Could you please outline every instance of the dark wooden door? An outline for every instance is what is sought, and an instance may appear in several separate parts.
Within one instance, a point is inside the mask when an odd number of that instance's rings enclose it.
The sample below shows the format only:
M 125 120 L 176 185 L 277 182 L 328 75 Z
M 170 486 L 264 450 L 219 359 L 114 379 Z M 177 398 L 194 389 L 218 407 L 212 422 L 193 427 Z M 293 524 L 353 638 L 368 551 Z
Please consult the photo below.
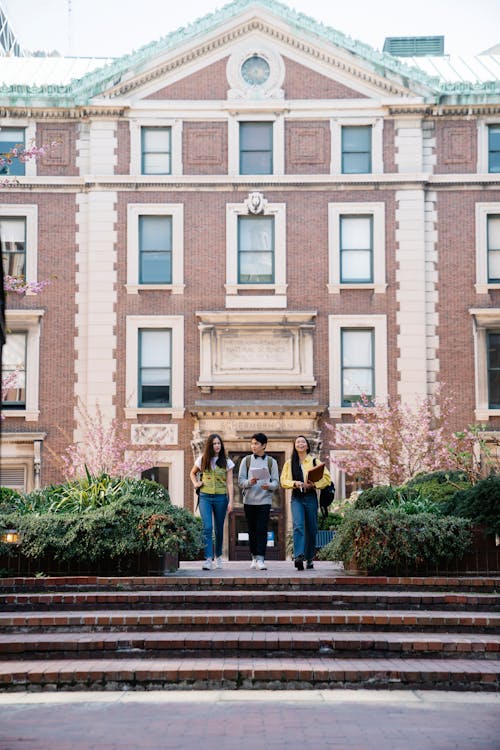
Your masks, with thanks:
M 229 517 L 229 560 L 250 560 L 248 532 L 243 506 L 242 494 L 238 485 L 238 475 L 241 461 L 245 455 L 249 455 L 249 451 L 241 452 L 231 451 L 231 458 L 236 464 L 233 472 L 234 484 L 234 508 Z M 272 505 L 268 528 L 268 543 L 266 551 L 266 560 L 280 560 L 285 559 L 285 534 L 286 528 L 285 505 L 285 491 L 278 487 L 273 496 Z M 283 452 L 274 452 L 270 451 L 266 454 L 276 459 L 280 475 L 285 458 Z

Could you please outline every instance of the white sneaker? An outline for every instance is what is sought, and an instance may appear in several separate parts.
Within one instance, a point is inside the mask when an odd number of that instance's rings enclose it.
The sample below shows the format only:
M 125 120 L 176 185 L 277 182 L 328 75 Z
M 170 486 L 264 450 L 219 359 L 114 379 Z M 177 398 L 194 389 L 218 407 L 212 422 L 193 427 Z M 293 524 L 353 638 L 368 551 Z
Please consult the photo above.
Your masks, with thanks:
M 204 563 L 202 567 L 202 570 L 212 570 L 213 564 L 212 565 L 212 560 L 209 558 L 207 558 Z
M 257 559 L 256 564 L 257 569 L 260 570 L 267 570 L 267 566 L 265 565 L 265 561 L 262 559 Z
M 223 565 L 223 558 L 220 556 L 216 558 L 216 562 L 215 567 L 218 569 L 222 569 Z
M 256 569 L 257 567 L 257 562 L 255 558 L 256 557 L 253 557 L 251 562 L 250 567 L 252 569 Z

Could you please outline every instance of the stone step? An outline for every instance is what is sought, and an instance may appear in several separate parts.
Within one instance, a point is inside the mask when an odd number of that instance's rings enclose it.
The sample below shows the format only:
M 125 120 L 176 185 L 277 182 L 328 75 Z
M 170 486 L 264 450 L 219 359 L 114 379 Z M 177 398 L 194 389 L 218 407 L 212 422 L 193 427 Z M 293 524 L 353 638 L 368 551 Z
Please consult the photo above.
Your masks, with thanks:
M 452 633 L 440 634 L 419 632 L 405 633 L 397 632 L 385 633 L 365 631 L 361 632 L 330 632 L 266 631 L 261 630 L 254 632 L 198 631 L 194 633 L 176 632 L 99 632 L 85 633 L 77 632 L 0 634 L 0 659 L 93 658 L 161 657 L 173 652 L 186 658 L 210 656 L 280 657 L 293 655 L 316 656 L 393 658 L 399 656 L 424 658 L 498 658 L 500 653 L 500 636 Z
M 253 589 L 244 591 L 182 591 L 105 591 L 30 593 L 15 593 L 0 595 L 0 611 L 25 610 L 36 611 L 84 609 L 128 609 L 135 610 L 145 608 L 177 609 L 183 607 L 210 609 L 256 607 L 263 609 L 288 608 L 322 608 L 341 607 L 347 609 L 368 608 L 385 609 L 436 609 L 449 611 L 453 610 L 500 611 L 500 594 L 459 592 L 387 591 L 382 589 L 371 591 L 347 590 L 323 591 L 274 591 Z
M 208 628 L 215 631 L 266 628 L 284 629 L 292 627 L 302 630 L 367 630 L 442 631 L 496 633 L 500 632 L 500 613 L 480 611 L 475 612 L 398 610 L 385 611 L 377 610 L 347 610 L 332 608 L 327 610 L 279 609 L 265 611 L 247 608 L 242 609 L 202 611 L 193 609 L 173 610 L 95 610 L 36 612 L 16 612 L 0 613 L 0 632 L 18 632 L 27 631 L 56 632 L 62 628 L 85 632 L 103 630 L 119 631 L 124 630 L 202 630 Z
M 498 690 L 500 686 L 500 660 L 440 659 L 355 659 L 310 658 L 306 657 L 273 659 L 261 658 L 227 658 L 222 659 L 210 658 L 122 659 L 118 660 L 88 659 L 67 661 L 53 660 L 6 661 L 0 664 L 0 691 L 43 690 L 113 689 L 194 688 L 216 689 L 221 688 L 259 688 L 276 689 L 346 687 L 471 690 Z
M 33 578 L 21 577 L 0 579 L 0 593 L 52 591 L 139 590 L 229 590 L 266 589 L 278 591 L 303 590 L 308 588 L 312 590 L 375 590 L 382 587 L 386 590 L 404 591 L 421 590 L 431 591 L 478 592 L 491 593 L 500 592 L 500 576 L 469 577 L 465 576 L 413 576 L 403 577 L 338 575 L 328 574 L 328 568 L 324 567 L 298 574 L 289 573 L 277 575 L 270 570 L 257 574 L 247 570 L 246 565 L 236 575 L 234 570 L 205 572 L 191 569 L 164 576 L 152 577 L 140 577 L 66 576 Z

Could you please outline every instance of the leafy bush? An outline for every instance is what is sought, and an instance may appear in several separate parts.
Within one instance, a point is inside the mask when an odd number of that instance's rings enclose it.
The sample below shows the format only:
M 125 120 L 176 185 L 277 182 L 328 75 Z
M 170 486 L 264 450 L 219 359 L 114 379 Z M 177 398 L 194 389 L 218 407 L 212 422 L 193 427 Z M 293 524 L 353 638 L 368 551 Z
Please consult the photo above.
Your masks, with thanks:
M 335 530 L 339 528 L 342 523 L 344 517 L 337 513 L 329 512 L 325 518 L 321 515 L 318 516 L 318 530 Z
M 471 486 L 466 474 L 459 471 L 440 471 L 427 474 L 421 474 L 415 477 L 405 485 L 408 488 L 415 489 L 436 503 L 444 503 L 453 497 L 457 491 L 465 489 Z
M 443 562 L 463 555 L 470 545 L 472 540 L 470 522 L 465 519 L 453 517 L 441 517 L 425 513 L 410 515 L 401 512 L 381 508 L 373 510 L 353 510 L 346 514 L 342 525 L 332 541 L 320 551 L 319 558 L 326 560 L 342 560 L 347 567 L 351 566 L 371 572 L 390 572 L 402 569 L 417 569 L 425 565 L 436 566 Z
M 493 475 L 464 490 L 457 492 L 445 505 L 445 512 L 469 519 L 476 525 L 485 526 L 487 535 L 500 534 L 500 476 Z
M 177 551 L 184 559 L 195 558 L 202 547 L 201 522 L 185 509 L 173 506 L 164 487 L 147 480 L 120 480 L 104 476 L 95 478 L 95 487 L 85 485 L 88 479 L 59 486 L 49 487 L 19 499 L 13 512 L 0 513 L 0 533 L 7 528 L 17 528 L 21 534 L 21 543 L 18 548 L 22 555 L 28 558 L 48 557 L 57 561 L 82 561 L 92 562 L 129 556 L 145 550 L 151 550 L 159 553 Z M 164 538 L 157 537 L 153 545 L 144 530 L 150 518 L 158 517 L 161 513 L 170 519 L 170 525 L 163 527 Z M 6 545 L 1 545 L 0 553 L 10 552 Z
M 392 486 L 386 485 L 379 486 L 375 486 L 362 491 L 352 506 L 357 510 L 374 508 L 381 505 L 385 505 L 398 497 L 396 491 Z
M 16 503 L 21 497 L 20 493 L 13 489 L 5 487 L 0 487 L 0 512 L 10 512 L 14 508 Z

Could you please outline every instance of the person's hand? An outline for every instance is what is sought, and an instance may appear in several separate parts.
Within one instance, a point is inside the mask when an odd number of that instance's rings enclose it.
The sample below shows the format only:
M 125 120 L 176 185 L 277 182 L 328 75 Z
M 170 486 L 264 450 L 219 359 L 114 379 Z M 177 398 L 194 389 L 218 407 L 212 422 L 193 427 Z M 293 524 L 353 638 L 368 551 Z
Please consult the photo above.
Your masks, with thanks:
M 257 482 L 257 478 L 255 477 L 251 477 L 253 478 L 249 479 L 249 484 L 251 485 L 255 485 Z
M 227 509 L 227 513 L 231 513 L 233 510 L 233 505 L 231 500 L 228 504 Z
M 195 488 L 200 488 L 203 484 L 204 483 L 200 480 L 197 480 L 195 484 L 194 485 Z
M 315 486 L 313 482 L 308 481 L 303 484 L 303 486 L 304 488 L 309 489 L 316 487 Z
M 265 483 L 266 484 L 262 484 L 261 487 L 266 490 L 269 490 L 270 488 L 269 484 Z

